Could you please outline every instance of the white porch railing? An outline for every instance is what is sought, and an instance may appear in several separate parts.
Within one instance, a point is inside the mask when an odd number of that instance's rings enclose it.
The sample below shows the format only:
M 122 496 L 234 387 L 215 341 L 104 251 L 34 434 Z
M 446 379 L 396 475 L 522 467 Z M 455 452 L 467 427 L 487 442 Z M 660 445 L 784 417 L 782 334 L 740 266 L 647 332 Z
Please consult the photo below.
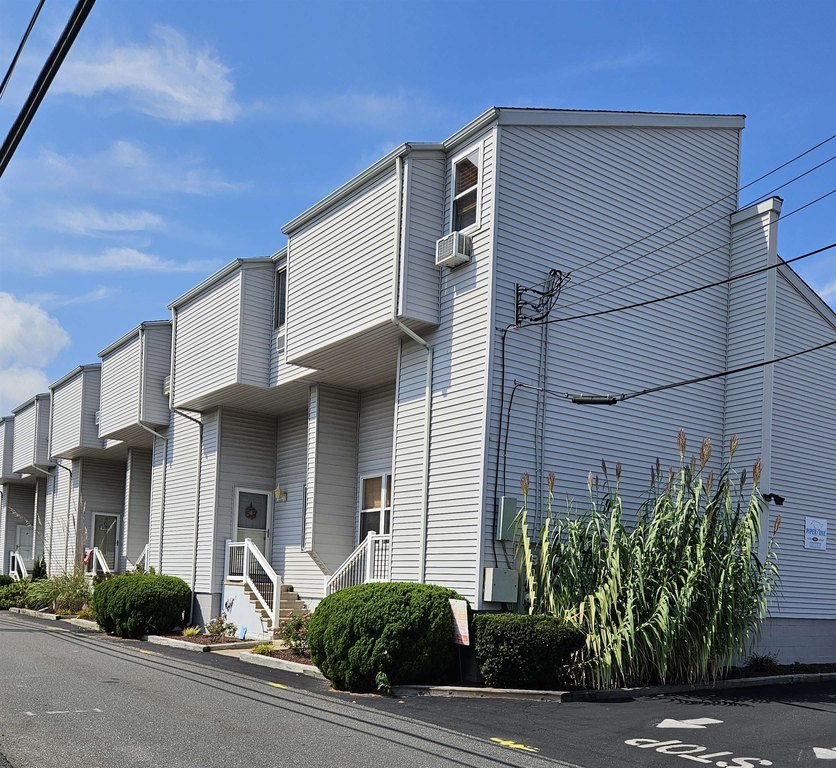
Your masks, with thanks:
M 329 595 L 341 589 L 363 583 L 390 581 L 390 558 L 391 538 L 390 534 L 377 534 L 371 531 L 367 536 L 336 571 L 326 581 L 324 594 Z
M 9 566 L 9 574 L 13 580 L 17 581 L 28 577 L 28 571 L 23 559 L 16 550 L 11 552 L 10 551 Z
M 280 620 L 279 612 L 281 591 L 281 580 L 257 546 L 248 538 L 241 542 L 226 541 L 225 560 L 225 580 L 232 582 L 240 582 L 246 585 L 269 617 L 272 630 L 277 628 Z
M 133 563 L 128 562 L 128 570 L 135 571 L 141 568 L 147 571 L 147 563 L 149 546 L 147 543 L 143 550 Z
M 84 559 L 84 571 L 86 575 L 94 577 L 111 574 L 112 572 L 99 548 L 94 547 L 86 552 Z

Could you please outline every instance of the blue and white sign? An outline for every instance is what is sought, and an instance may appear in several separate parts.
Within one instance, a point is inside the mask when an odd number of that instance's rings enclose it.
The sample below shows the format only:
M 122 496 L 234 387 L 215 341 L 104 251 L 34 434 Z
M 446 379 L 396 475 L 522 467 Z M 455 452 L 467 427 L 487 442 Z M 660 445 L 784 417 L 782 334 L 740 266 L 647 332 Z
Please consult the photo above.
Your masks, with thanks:
M 813 517 L 805 517 L 805 539 L 804 548 L 811 549 L 826 550 L 827 526 L 827 520 Z

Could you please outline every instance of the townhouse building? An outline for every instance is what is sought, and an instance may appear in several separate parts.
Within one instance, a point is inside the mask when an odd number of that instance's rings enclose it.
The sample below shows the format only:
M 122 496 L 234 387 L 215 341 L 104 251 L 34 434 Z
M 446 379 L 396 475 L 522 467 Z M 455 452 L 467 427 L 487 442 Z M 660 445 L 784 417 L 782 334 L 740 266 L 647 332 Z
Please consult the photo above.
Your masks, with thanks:
M 53 573 L 86 558 L 86 567 L 116 570 L 140 564 L 184 578 L 194 590 L 193 621 L 208 620 L 229 603 L 235 620 L 255 633 L 269 631 L 283 611 L 312 607 L 329 592 L 368 580 L 426 581 L 456 588 L 479 610 L 501 609 L 520 601 L 510 521 L 520 502 L 519 476 L 529 472 L 533 515 L 543 517 L 544 476 L 556 471 L 558 500 L 585 499 L 587 473 L 604 461 L 623 464 L 621 488 L 628 503 L 640 504 L 652 463 L 676 464 L 676 432 L 683 428 L 694 444 L 711 437 L 716 468 L 726 460 L 732 434 L 741 441 L 734 463 L 742 469 L 763 458 L 762 488 L 785 499 L 764 509 L 763 530 L 783 516 L 778 536 L 780 580 L 761 644 L 791 662 L 836 658 L 836 553 L 804 546 L 806 518 L 829 519 L 836 481 L 836 348 L 608 406 L 575 405 L 563 393 L 622 393 L 762 362 L 836 339 L 836 314 L 779 257 L 777 239 L 782 201 L 775 197 L 741 207 L 738 195 L 742 116 L 504 109 L 489 110 L 443 142 L 403 144 L 283 227 L 287 244 L 270 258 L 237 259 L 169 304 L 170 320 L 143 323 L 100 352 L 101 366 L 81 366 L 1 422 L 3 511 L 12 499 L 33 522 L 33 552 L 44 550 Z M 630 311 L 570 319 L 772 265 L 776 268 L 710 290 Z M 19 536 L 6 514 L 0 544 L 8 568 Z M 51 425 L 45 443 L 30 436 L 34 410 Z

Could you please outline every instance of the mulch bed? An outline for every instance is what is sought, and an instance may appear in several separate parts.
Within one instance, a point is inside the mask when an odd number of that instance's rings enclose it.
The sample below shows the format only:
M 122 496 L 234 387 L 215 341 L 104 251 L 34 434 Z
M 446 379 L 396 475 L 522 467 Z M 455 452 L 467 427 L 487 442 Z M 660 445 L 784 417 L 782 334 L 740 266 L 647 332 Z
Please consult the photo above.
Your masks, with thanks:
M 268 655 L 271 657 L 313 666 L 314 665 L 309 655 L 298 655 L 287 649 L 275 649 Z
M 225 636 L 217 638 L 207 635 L 200 635 L 187 637 L 179 634 L 170 634 L 163 637 L 192 643 L 199 645 L 205 645 L 220 646 L 224 644 L 231 643 L 241 642 L 238 638 Z

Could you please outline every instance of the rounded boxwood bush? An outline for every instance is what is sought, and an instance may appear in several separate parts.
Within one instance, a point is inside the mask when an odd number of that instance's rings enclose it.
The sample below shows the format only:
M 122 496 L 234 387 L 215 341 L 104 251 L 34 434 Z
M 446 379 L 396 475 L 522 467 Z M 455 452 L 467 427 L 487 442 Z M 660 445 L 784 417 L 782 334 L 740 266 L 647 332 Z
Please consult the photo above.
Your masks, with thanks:
M 139 638 L 147 634 L 165 634 L 182 625 L 184 614 L 189 608 L 191 597 L 191 590 L 184 580 L 173 576 L 125 574 L 103 581 L 95 587 L 92 602 L 93 611 L 102 629 L 126 638 Z
M 0 587 L 7 586 L 14 583 L 14 579 L 10 576 L 4 574 L 0 574 Z
M 392 582 L 357 585 L 341 590 L 325 598 L 317 607 L 309 621 L 308 642 L 312 660 L 337 689 L 361 692 L 382 689 L 401 683 L 438 683 L 452 681 L 457 670 L 456 651 L 453 642 L 453 625 L 449 598 L 462 599 L 455 591 L 438 586 L 412 583 Z
M 566 668 L 572 654 L 581 648 L 585 639 L 584 634 L 577 628 L 551 616 L 502 613 L 483 613 L 474 618 L 475 648 L 480 670 L 486 684 L 492 687 L 553 689 L 566 683 Z

